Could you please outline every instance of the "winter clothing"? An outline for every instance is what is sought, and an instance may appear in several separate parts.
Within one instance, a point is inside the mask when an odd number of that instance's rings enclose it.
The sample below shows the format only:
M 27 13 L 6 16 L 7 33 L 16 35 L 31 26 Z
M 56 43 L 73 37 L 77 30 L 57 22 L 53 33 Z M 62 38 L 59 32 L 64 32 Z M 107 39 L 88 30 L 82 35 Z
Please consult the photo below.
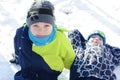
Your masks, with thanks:
M 89 40 L 92 36 L 97 35 L 102 38 L 104 46 L 106 43 L 106 39 L 105 35 L 102 31 L 96 30 L 94 31 L 89 35 L 87 40 Z
M 72 31 L 74 32 L 69 33 L 68 37 L 69 37 L 72 42 L 71 42 L 76 53 L 76 57 L 71 67 L 70 72 L 70 80 L 116 80 L 116 76 L 115 76 L 114 72 L 113 72 L 116 66 L 120 65 L 120 48 L 110 46 L 110 44 L 108 48 L 108 45 L 103 45 L 103 46 L 91 44 L 87 42 L 86 45 L 82 45 L 81 43 L 85 43 L 85 39 L 84 41 L 82 34 L 77 30 Z M 84 46 L 86 47 L 83 47 Z
M 53 41 L 46 45 L 42 46 L 38 46 L 34 44 L 33 43 L 30 39 L 28 33 L 29 27 L 25 26 L 26 27 L 21 27 L 18 29 L 17 30 L 15 38 L 15 50 L 18 56 L 19 63 L 21 67 L 21 70 L 16 73 L 14 77 L 15 80 L 57 80 L 58 75 L 61 73 L 64 67 L 68 69 L 70 69 L 70 67 L 73 61 L 74 61 L 75 55 L 74 51 L 69 41 L 66 36 L 65 37 L 64 31 L 62 31 L 58 29 L 56 29 L 56 35 Z
M 48 1 L 40 2 L 36 2 L 38 1 L 34 2 L 29 11 L 28 12 L 26 22 L 29 27 L 33 24 L 37 22 L 44 22 L 49 23 L 53 25 L 54 25 L 55 20 L 54 13 L 54 8 L 53 4 Z

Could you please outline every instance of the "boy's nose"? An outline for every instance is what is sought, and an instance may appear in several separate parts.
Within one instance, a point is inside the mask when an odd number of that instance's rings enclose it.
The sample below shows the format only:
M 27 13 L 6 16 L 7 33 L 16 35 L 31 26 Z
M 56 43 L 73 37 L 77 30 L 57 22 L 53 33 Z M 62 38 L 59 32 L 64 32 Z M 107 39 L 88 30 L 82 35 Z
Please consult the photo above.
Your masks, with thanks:
M 98 39 L 96 38 L 92 41 L 97 42 L 98 42 Z

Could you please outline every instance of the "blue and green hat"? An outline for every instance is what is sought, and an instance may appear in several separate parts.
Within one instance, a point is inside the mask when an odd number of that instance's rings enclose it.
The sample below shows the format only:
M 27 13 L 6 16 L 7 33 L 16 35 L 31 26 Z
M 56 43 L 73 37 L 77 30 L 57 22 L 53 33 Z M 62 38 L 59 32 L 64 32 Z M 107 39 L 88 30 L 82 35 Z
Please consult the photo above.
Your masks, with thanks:
M 103 45 L 107 44 L 106 43 L 106 39 L 105 35 L 102 31 L 98 30 L 94 30 L 88 37 L 87 40 L 89 40 L 92 36 L 97 35 L 101 37 L 103 41 Z

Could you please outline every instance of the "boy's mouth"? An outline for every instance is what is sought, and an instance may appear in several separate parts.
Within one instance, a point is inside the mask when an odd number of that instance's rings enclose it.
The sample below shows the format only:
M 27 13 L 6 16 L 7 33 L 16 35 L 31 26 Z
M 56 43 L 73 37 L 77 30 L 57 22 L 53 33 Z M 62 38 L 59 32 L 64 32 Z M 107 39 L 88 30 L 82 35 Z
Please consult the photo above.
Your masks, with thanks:
M 45 37 L 45 35 L 35 35 L 40 38 L 41 38 Z

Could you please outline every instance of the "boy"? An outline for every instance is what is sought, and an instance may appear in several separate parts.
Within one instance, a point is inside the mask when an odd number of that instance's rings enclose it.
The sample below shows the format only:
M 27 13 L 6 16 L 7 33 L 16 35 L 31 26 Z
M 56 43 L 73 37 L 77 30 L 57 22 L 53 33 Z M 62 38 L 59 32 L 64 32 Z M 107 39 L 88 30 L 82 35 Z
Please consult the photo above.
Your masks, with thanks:
M 73 32 L 69 33 L 69 35 L 68 35 L 70 39 L 77 56 L 76 57 L 73 64 L 72 65 L 72 66 L 70 70 L 70 80 L 116 80 L 116 76 L 113 71 L 114 71 L 115 67 L 119 65 L 120 65 L 120 49 L 116 47 L 112 47 L 112 46 L 106 44 L 106 39 L 105 35 L 102 31 L 96 30 L 92 32 L 94 33 L 91 33 L 88 37 L 87 42 L 82 35 L 78 30 L 74 30 Z
M 29 11 L 28 12 L 26 23 L 23 27 L 21 27 L 16 31 L 15 40 L 15 52 L 18 56 L 18 60 L 21 67 L 21 70 L 16 73 L 14 77 L 14 80 L 57 80 L 57 78 L 60 74 L 62 71 L 64 67 L 68 69 L 69 69 L 75 57 L 75 54 L 73 49 L 63 30 L 59 29 L 56 28 L 55 24 L 54 7 L 52 3 L 48 1 L 43 1 L 45 2 L 34 2 Z

